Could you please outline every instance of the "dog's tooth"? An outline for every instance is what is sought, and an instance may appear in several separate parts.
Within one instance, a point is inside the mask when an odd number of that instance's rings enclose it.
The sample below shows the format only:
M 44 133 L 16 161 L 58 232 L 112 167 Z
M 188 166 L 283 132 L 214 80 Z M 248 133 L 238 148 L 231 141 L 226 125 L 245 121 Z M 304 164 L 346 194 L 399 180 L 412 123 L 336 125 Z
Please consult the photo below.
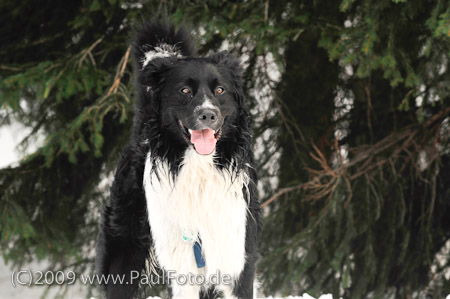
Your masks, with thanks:
M 193 130 L 189 129 L 188 129 L 188 130 L 191 135 Z
M 217 133 L 216 132 L 216 130 L 213 130 L 213 134 Z

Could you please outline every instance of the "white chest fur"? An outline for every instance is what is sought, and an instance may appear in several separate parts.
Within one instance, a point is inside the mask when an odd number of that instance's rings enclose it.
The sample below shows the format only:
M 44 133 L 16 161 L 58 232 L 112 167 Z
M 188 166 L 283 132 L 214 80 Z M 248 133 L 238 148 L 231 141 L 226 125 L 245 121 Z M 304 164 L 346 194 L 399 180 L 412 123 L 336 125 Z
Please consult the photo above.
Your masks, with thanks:
M 217 271 L 222 275 L 229 275 L 237 279 L 245 264 L 245 238 L 247 206 L 243 196 L 243 189 L 248 183 L 248 177 L 245 172 L 233 177 L 228 170 L 219 171 L 214 165 L 212 155 L 203 156 L 198 154 L 192 149 L 187 149 L 180 171 L 173 182 L 167 164 L 162 162 L 155 162 L 158 176 L 152 171 L 150 155 L 147 158 L 144 175 L 144 184 L 150 225 L 157 261 L 166 270 L 172 270 L 179 274 L 186 274 L 203 275 L 207 278 L 212 275 L 217 275 Z M 203 253 L 206 263 L 205 268 L 197 268 L 192 245 L 182 240 L 183 233 L 196 235 L 198 233 L 201 237 Z M 195 295 L 199 288 L 188 288 L 175 287 L 174 292 L 174 297 L 182 297 Z M 226 297 L 232 298 L 230 288 L 218 287 L 224 290 Z

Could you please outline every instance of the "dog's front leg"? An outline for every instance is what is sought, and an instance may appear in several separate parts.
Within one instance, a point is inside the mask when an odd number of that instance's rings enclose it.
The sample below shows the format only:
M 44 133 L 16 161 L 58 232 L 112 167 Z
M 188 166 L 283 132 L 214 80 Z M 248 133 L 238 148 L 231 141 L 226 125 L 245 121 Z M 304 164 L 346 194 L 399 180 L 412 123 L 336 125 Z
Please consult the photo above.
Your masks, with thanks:
M 144 196 L 141 183 L 142 177 L 143 163 L 131 162 L 139 160 L 134 150 L 129 146 L 124 149 L 115 175 L 115 179 L 111 189 L 110 202 L 104 209 L 102 216 L 102 223 L 97 244 L 97 269 L 99 276 L 99 282 L 104 285 L 107 299 L 127 299 L 134 298 L 137 293 L 141 273 L 145 266 L 145 261 L 148 257 L 148 250 L 150 246 L 150 237 Z

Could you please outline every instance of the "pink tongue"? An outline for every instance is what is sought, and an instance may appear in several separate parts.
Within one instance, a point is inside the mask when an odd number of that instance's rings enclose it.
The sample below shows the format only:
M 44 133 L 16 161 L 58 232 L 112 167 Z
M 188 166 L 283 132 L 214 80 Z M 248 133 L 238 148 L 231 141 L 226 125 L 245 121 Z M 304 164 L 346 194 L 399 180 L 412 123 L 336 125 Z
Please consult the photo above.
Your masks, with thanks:
M 217 141 L 215 137 L 214 136 L 214 131 L 210 129 L 204 129 L 202 130 L 195 130 L 191 131 L 191 143 L 193 143 L 196 150 L 199 154 L 206 155 L 211 154 L 214 150 Z

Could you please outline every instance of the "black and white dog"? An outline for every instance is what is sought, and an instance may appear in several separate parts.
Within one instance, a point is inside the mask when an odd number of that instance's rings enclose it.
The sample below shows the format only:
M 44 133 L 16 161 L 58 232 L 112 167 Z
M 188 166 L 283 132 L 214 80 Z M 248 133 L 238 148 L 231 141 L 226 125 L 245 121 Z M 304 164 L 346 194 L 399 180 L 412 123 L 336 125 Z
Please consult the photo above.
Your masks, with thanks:
M 133 272 L 143 276 L 146 265 L 154 265 L 165 275 L 171 270 L 178 276 L 202 276 L 193 283 L 172 279 L 169 283 L 170 298 L 255 298 L 254 288 L 257 238 L 260 227 L 260 209 L 257 197 L 255 165 L 251 148 L 250 119 L 245 107 L 241 77 L 242 70 L 237 59 L 223 52 L 206 57 L 195 57 L 190 36 L 183 30 L 176 31 L 171 25 L 164 23 L 151 23 L 142 27 L 137 34 L 132 51 L 136 69 L 138 101 L 135 114 L 133 131 L 129 142 L 121 156 L 111 191 L 110 203 L 103 212 L 102 224 L 97 247 L 97 266 L 100 273 L 106 276 L 123 276 L 125 281 L 114 284 L 110 279 L 106 286 L 106 298 L 132 298 L 136 295 L 140 279 L 133 278 Z M 219 283 L 208 284 L 210 278 L 219 274 Z

